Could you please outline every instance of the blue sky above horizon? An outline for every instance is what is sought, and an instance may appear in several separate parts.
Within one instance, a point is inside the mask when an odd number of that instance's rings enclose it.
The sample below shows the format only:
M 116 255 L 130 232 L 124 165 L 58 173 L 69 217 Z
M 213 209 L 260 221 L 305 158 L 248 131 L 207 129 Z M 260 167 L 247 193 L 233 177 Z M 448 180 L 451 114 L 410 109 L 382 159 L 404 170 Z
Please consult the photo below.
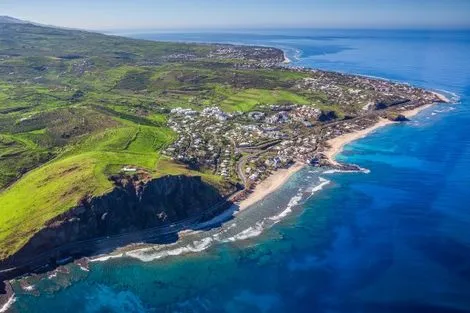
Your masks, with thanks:
M 0 0 L 0 15 L 7 15 L 40 23 L 68 27 L 99 30 L 128 29 L 160 29 L 164 30 L 179 29 L 216 29 L 257 28 L 415 28 L 423 29 L 458 28 L 470 28 L 470 0 L 287 0 L 282 1 L 272 0 L 164 0 L 40 0 Z

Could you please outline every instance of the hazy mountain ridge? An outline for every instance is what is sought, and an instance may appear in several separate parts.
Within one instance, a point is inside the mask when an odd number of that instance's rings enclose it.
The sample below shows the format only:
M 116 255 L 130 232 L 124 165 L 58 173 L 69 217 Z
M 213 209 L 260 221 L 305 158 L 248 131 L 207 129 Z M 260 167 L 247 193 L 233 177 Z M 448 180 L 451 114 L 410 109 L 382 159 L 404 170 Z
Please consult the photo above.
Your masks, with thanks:
M 30 22 L 19 19 L 8 16 L 0 16 L 0 23 L 7 24 L 27 24 Z

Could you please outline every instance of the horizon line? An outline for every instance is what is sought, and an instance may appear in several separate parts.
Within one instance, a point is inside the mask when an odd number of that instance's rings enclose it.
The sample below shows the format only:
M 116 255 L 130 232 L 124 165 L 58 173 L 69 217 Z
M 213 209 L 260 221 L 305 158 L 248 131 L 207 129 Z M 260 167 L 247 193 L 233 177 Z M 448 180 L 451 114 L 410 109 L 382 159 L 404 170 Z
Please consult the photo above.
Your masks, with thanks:
M 187 33 L 210 32 L 243 31 L 257 31 L 261 30 L 266 31 L 293 30 L 348 30 L 387 31 L 470 31 L 470 25 L 462 26 L 455 25 L 443 26 L 438 26 L 434 25 L 422 26 L 399 25 L 393 26 L 386 25 L 380 26 L 362 26 L 358 25 L 344 26 L 299 25 L 274 25 L 262 26 L 258 25 L 246 26 L 237 25 L 225 26 L 190 26 L 162 27 L 158 26 L 140 27 L 141 26 L 133 27 L 75 27 L 43 23 L 34 21 L 24 18 L 7 15 L 0 15 L 1 16 L 16 19 L 28 23 L 41 26 L 80 30 L 84 31 L 104 33 L 115 32 L 145 32 L 149 31 L 154 32 L 183 32 Z
M 277 26 L 275 27 L 226 27 L 188 28 L 108 28 L 86 28 L 86 29 L 66 27 L 67 28 L 95 32 L 102 32 L 106 33 L 113 32 L 138 32 L 142 33 L 149 32 L 156 32 L 160 33 L 169 32 L 199 33 L 204 32 L 215 33 L 219 32 L 223 33 L 233 31 L 271 31 L 294 30 L 331 30 L 372 31 L 470 31 L 470 26 L 464 27 L 427 27 L 429 28 L 421 27 L 385 27 L 381 28 L 377 27 L 318 27 L 314 26 L 304 27 L 295 27 Z

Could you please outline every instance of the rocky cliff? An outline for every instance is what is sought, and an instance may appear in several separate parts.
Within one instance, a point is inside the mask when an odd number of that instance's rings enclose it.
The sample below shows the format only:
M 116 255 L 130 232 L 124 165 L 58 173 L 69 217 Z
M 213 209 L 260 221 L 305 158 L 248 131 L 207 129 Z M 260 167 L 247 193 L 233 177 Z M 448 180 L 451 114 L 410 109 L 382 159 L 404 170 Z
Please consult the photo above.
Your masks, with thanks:
M 53 266 L 60 263 L 64 258 L 79 257 L 109 250 L 132 242 L 149 241 L 155 241 L 159 234 L 167 235 L 181 229 L 190 228 L 197 222 L 207 219 L 224 209 L 230 204 L 217 188 L 205 182 L 199 177 L 177 176 L 167 176 L 146 182 L 129 180 L 121 180 L 113 191 L 103 196 L 83 199 L 79 205 L 65 213 L 53 219 L 26 244 L 23 248 L 10 258 L 0 262 L 0 270 L 12 267 L 20 267 L 9 277 L 0 277 L 4 279 L 14 277 L 20 272 L 26 272 L 36 267 L 48 264 Z M 236 186 L 230 186 L 224 191 L 228 193 L 236 191 Z

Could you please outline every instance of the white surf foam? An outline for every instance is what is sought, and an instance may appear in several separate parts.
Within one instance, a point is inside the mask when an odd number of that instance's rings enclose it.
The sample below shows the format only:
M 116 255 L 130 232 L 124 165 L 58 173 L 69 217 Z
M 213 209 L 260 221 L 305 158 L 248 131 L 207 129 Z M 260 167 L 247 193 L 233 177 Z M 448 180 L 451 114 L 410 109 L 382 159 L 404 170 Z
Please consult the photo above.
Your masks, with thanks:
M 277 222 L 281 220 L 291 213 L 292 213 L 292 209 L 289 207 L 286 208 L 286 209 L 279 214 L 268 218 L 272 221 L 273 221 Z
M 302 188 L 300 188 L 297 194 L 290 199 L 285 209 L 278 214 L 271 216 L 260 221 L 255 224 L 255 226 L 252 226 L 233 236 L 222 240 L 219 242 L 232 242 L 244 240 L 256 237 L 262 234 L 265 229 L 270 227 L 277 223 L 283 219 L 291 213 L 293 207 L 298 205 L 302 199 L 304 193 Z M 270 223 L 266 223 L 269 221 Z
M 207 237 L 197 241 L 193 242 L 193 246 L 191 247 L 190 245 L 188 248 L 190 252 L 200 252 L 205 250 L 210 247 L 213 240 L 211 237 Z
M 453 92 L 442 89 L 438 89 L 436 90 L 444 94 L 450 96 L 449 99 L 452 103 L 458 103 L 460 100 L 460 96 L 457 94 Z
M 127 256 L 132 258 L 137 259 L 143 262 L 149 262 L 160 259 L 169 255 L 165 252 L 149 252 L 153 250 L 149 248 L 145 249 L 135 250 L 127 253 Z
M 111 259 L 114 259 L 123 257 L 123 256 L 122 252 L 121 254 L 113 255 L 108 255 L 94 258 L 89 260 L 89 262 L 103 262 L 107 261 Z
M 288 64 L 292 62 L 287 55 L 287 54 L 288 53 L 284 52 L 284 59 L 283 63 L 286 64 Z
M 320 177 L 319 176 L 320 184 L 311 189 L 311 195 L 313 195 L 318 192 L 320 191 L 326 186 L 332 182 L 324 178 Z
M 4 305 L 0 307 L 0 313 L 7 312 L 12 305 L 16 302 L 16 298 L 13 294 L 13 297 L 12 295 Z
M 187 244 L 181 241 L 166 245 L 147 247 L 126 252 L 125 256 L 137 259 L 143 262 L 150 262 L 168 257 L 201 252 L 218 243 L 225 243 L 241 241 L 256 237 L 262 234 L 264 230 L 274 225 L 292 213 L 292 208 L 300 204 L 306 193 L 310 196 L 323 189 L 331 181 L 319 176 L 319 184 L 308 190 L 304 190 L 303 188 L 299 188 L 296 195 L 291 198 L 284 210 L 277 214 L 272 216 L 263 218 L 254 225 L 240 231 L 236 231 L 237 223 L 233 222 L 227 224 L 208 236 L 201 239 L 195 240 Z M 106 261 L 110 259 L 123 256 L 122 254 L 115 256 L 104 256 L 90 261 Z M 201 232 L 187 235 L 185 241 L 191 236 L 200 236 Z M 232 235 L 233 231 L 236 234 Z
M 56 271 L 52 272 L 52 273 L 48 275 L 48 279 L 52 279 L 56 277 L 57 277 L 57 271 Z
M 342 173 L 348 173 L 349 171 L 334 169 L 330 169 L 332 170 L 327 170 L 323 172 L 323 174 L 327 174 Z
M 154 248 L 146 248 L 133 251 L 127 253 L 126 255 L 132 258 L 138 259 L 144 262 L 149 262 L 171 256 L 176 256 L 189 253 L 194 253 L 201 252 L 209 248 L 212 244 L 214 240 L 212 237 L 207 237 L 200 240 L 193 241 L 193 242 L 185 246 L 175 248 L 171 249 L 165 249 L 157 250 Z M 175 247 L 175 244 L 170 245 Z
M 323 170 L 323 174 L 327 174 L 342 173 L 355 173 L 359 172 L 367 174 L 371 173 L 370 172 L 370 170 L 365 168 L 360 168 L 357 170 L 346 170 L 332 169 L 324 171 Z
M 225 243 L 228 242 L 232 242 L 244 240 L 255 237 L 259 236 L 263 231 L 264 227 L 263 226 L 264 222 L 259 222 L 254 226 L 252 226 L 233 236 L 223 240 L 221 242 Z
M 28 291 L 32 291 L 36 288 L 35 287 L 34 285 L 27 285 L 23 287 L 22 286 L 23 290 Z
M 300 61 L 302 57 L 303 53 L 304 52 L 300 49 L 295 49 L 294 57 L 293 57 L 296 61 Z

